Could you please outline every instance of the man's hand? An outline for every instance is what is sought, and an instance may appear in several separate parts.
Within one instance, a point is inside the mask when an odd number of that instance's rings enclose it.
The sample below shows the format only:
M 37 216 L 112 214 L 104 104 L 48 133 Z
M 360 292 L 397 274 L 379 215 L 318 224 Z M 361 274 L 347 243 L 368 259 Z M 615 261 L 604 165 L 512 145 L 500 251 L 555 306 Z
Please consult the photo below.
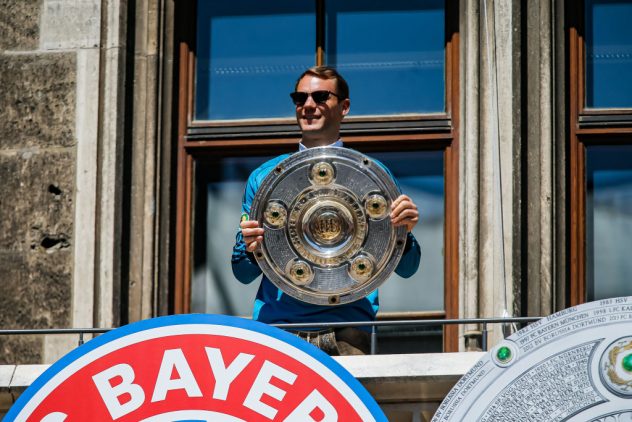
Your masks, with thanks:
M 244 220 L 246 221 L 241 221 L 240 226 L 242 233 L 243 239 L 246 245 L 246 250 L 252 253 L 256 248 L 263 240 L 264 229 L 259 226 L 258 221 L 254 220 Z
M 391 223 L 395 226 L 406 226 L 408 232 L 412 231 L 412 230 L 419 220 L 419 213 L 415 204 L 407 195 L 402 194 L 394 200 L 391 206 Z

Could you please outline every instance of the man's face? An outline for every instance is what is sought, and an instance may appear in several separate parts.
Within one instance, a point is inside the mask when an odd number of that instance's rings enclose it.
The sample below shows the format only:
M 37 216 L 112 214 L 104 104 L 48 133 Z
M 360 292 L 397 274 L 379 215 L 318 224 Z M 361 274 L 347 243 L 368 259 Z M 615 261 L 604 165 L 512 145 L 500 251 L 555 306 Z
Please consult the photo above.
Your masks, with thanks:
M 296 113 L 297 121 L 303 134 L 303 140 L 318 140 L 332 142 L 337 140 L 339 136 L 340 125 L 342 120 L 349 110 L 350 103 L 349 99 L 340 100 L 335 95 L 330 95 L 326 102 L 318 104 L 314 102 L 313 98 L 310 95 L 304 105 L 296 105 Z M 329 91 L 337 94 L 336 80 L 332 79 L 322 79 L 312 75 L 306 75 L 299 82 L 296 89 L 297 92 L 305 92 L 309 93 L 322 90 Z

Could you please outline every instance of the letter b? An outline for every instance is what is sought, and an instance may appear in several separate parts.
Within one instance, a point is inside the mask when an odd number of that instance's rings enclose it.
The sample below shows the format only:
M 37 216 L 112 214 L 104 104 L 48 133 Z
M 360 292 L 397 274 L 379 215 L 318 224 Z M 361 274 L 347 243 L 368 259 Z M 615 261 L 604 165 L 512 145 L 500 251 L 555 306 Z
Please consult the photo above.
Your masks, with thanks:
M 137 384 L 133 383 L 135 376 L 133 368 L 127 364 L 119 364 L 105 370 L 93 376 L 93 380 L 113 420 L 115 420 L 139 408 L 143 403 L 145 399 L 145 394 L 141 387 Z M 120 402 L 119 397 L 127 393 L 132 397 L 125 404 Z M 123 381 L 119 384 L 113 387 L 110 381 L 117 377 L 121 377 Z

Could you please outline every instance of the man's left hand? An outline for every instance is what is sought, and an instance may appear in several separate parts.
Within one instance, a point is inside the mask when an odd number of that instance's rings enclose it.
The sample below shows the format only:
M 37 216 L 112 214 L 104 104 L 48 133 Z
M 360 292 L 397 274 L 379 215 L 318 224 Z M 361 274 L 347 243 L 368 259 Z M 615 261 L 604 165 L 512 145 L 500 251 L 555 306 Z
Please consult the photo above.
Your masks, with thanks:
M 394 200 L 391 206 L 391 223 L 395 226 L 406 226 L 408 232 L 412 231 L 412 230 L 419 220 L 419 213 L 417 207 L 409 196 L 403 194 Z

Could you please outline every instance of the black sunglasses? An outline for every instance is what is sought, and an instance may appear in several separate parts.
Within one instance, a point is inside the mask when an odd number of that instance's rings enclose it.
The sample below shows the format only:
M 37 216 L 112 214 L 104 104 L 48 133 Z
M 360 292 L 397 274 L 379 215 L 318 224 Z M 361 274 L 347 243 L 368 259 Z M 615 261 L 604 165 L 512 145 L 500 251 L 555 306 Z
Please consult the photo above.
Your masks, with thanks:
M 337 94 L 327 90 L 318 90 L 310 93 L 306 92 L 298 92 L 300 91 L 290 93 L 291 98 L 295 105 L 299 106 L 303 106 L 307 101 L 310 95 L 316 104 L 323 104 L 329 99 L 330 95 L 340 98 Z

